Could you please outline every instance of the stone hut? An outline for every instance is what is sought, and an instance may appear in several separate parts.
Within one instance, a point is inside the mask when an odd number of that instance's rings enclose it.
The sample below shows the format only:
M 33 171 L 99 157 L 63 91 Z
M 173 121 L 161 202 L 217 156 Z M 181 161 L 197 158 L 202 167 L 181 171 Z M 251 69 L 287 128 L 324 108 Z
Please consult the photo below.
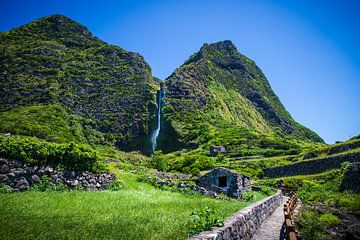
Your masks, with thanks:
M 230 197 L 240 199 L 243 191 L 251 190 L 251 184 L 250 186 L 251 178 L 249 177 L 229 170 L 229 169 L 218 167 L 207 173 L 199 178 L 199 185 L 207 189 L 215 192 L 224 194 Z
M 227 155 L 227 152 L 224 146 L 211 146 L 210 149 L 210 156 L 214 157 L 215 156 L 216 156 L 221 153 L 221 154 L 226 155 Z

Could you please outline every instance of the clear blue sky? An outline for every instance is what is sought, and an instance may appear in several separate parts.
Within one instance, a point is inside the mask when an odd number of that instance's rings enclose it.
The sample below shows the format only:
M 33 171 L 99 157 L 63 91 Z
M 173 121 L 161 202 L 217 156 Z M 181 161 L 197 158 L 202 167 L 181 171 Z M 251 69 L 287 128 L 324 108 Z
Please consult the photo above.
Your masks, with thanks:
M 65 15 L 87 26 L 94 34 L 108 43 L 120 46 L 127 50 L 141 53 L 152 67 L 154 76 L 164 79 L 177 67 L 181 65 L 191 54 L 199 49 L 205 41 L 209 43 L 227 39 L 232 40 L 240 52 L 252 59 L 259 65 L 269 80 L 274 90 L 288 110 L 297 121 L 314 130 L 329 143 L 339 140 L 343 140 L 360 133 L 360 1 L 353 0 L 321 1 L 308 0 L 296 1 L 290 0 L 286 1 L 236 0 L 238 1 L 186 0 L 179 1 L 163 0 L 146 1 L 134 0 L 91 1 L 87 0 L 72 1 L 60 0 L 2 0 L 0 4 L 0 31 L 5 31 L 44 16 L 57 13 Z

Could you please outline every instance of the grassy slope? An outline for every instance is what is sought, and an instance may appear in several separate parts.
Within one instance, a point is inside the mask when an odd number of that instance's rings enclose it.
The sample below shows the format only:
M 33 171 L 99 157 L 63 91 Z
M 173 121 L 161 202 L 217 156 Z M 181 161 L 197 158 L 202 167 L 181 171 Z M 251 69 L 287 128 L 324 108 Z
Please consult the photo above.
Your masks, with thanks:
M 23 107 L 0 113 L 0 132 L 25 135 L 30 136 L 34 136 L 50 141 L 62 143 L 65 142 L 72 142 L 92 144 L 101 143 L 104 139 L 104 134 L 93 129 L 91 125 L 92 122 L 76 114 L 70 114 L 65 111 L 65 109 L 58 105 L 35 105 L 33 106 Z
M 242 203 L 235 201 L 223 201 L 197 196 L 158 190 L 145 183 L 136 182 L 136 175 L 115 170 L 118 176 L 125 181 L 126 190 L 115 192 L 110 191 L 96 192 L 29 192 L 18 194 L 0 194 L 0 236 L 4 239 L 94 239 L 186 239 L 190 233 L 189 224 L 191 220 L 190 214 L 193 210 L 208 206 L 215 209 L 225 217 L 245 206 L 251 202 Z

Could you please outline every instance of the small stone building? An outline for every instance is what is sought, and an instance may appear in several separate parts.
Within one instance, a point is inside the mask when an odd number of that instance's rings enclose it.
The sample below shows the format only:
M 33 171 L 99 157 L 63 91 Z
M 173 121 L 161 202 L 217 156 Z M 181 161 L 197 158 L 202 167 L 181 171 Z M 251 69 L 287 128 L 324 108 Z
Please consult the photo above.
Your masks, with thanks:
M 229 169 L 218 167 L 207 173 L 199 178 L 199 185 L 207 189 L 215 192 L 224 194 L 230 197 L 240 199 L 243 191 L 251 190 L 251 184 L 250 186 L 251 178 L 249 177 L 229 170 Z
M 227 152 L 224 146 L 211 146 L 210 149 L 210 156 L 214 157 L 215 156 L 216 156 L 221 153 L 221 154 L 226 155 L 227 155 Z

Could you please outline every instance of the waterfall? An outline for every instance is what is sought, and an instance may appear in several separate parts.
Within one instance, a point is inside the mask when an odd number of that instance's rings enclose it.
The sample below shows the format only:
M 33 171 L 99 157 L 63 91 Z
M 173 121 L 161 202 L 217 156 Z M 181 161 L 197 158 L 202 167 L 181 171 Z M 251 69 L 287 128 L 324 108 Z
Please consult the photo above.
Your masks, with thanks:
M 157 113 L 157 123 L 156 128 L 152 134 L 151 139 L 151 143 L 152 151 L 153 153 L 156 149 L 157 145 L 157 139 L 159 135 L 161 126 L 160 127 L 161 119 L 161 108 L 163 95 L 162 90 L 162 88 L 161 87 L 158 91 L 158 99 L 157 108 L 158 106 Z

